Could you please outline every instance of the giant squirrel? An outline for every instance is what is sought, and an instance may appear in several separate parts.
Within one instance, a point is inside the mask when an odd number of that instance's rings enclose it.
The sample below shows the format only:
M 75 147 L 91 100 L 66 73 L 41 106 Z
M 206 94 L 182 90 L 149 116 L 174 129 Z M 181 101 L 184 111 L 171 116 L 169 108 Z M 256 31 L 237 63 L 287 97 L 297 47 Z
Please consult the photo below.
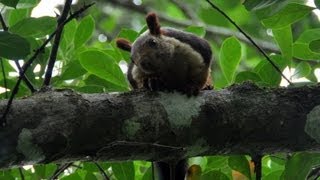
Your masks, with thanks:
M 143 88 L 155 91 L 177 91 L 189 95 L 197 95 L 201 89 L 212 89 L 211 74 L 210 68 L 212 55 L 211 49 L 209 43 L 205 40 L 195 35 L 172 28 L 161 28 L 157 17 L 155 13 L 149 13 L 146 18 L 148 30 L 139 36 L 132 44 L 126 39 L 116 39 L 117 46 L 123 50 L 131 52 L 131 61 L 128 69 L 127 78 L 133 89 L 143 89 Z
M 146 89 L 154 91 L 177 91 L 189 96 L 198 94 L 200 90 L 209 89 L 213 89 L 210 70 L 212 55 L 211 47 L 207 41 L 195 35 L 172 28 L 161 28 L 157 17 L 155 13 L 149 13 L 146 18 L 148 30 L 142 34 L 131 44 L 128 40 L 120 38 L 116 42 L 118 47 L 123 50 L 131 52 L 131 60 L 127 74 L 127 78 L 133 89 Z M 162 180 L 184 180 L 187 170 L 187 161 L 184 159 L 175 163 L 161 162 L 154 162 L 158 176 Z

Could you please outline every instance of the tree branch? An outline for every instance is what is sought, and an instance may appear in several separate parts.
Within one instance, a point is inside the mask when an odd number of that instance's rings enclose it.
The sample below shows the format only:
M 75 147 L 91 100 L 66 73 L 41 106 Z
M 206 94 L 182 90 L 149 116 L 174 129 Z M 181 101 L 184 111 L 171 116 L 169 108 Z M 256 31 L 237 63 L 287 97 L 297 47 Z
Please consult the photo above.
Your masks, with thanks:
M 52 75 L 52 73 L 56 59 L 59 46 L 62 32 L 63 32 L 64 25 L 64 22 L 67 18 L 71 8 L 72 0 L 66 0 L 64 6 L 63 11 L 61 15 L 58 19 L 58 20 L 55 37 L 52 47 L 51 52 L 48 63 L 44 81 L 43 84 L 43 86 L 49 86 Z
M 250 41 L 242 34 L 239 32 L 231 30 L 227 28 L 217 26 L 209 25 L 205 25 L 206 33 L 215 36 L 234 36 L 236 37 L 243 42 L 247 43 L 248 45 L 252 45 Z M 126 0 L 109 0 L 108 2 L 112 3 L 113 5 L 125 8 L 131 11 L 134 11 L 138 13 L 144 14 L 144 15 L 151 11 L 155 11 L 153 9 L 146 7 L 142 5 L 136 6 L 132 1 Z M 157 14 L 160 20 L 173 24 L 180 27 L 185 27 L 189 26 L 194 25 L 192 21 L 184 20 L 178 20 L 170 17 L 162 13 L 158 12 L 157 13 Z M 252 38 L 256 43 L 260 47 L 267 51 L 276 52 L 280 52 L 279 48 L 274 44 L 270 42 L 263 40 L 255 38 Z
M 313 127 L 318 127 L 320 108 L 320 86 L 270 89 L 257 87 L 252 84 L 246 83 L 241 85 L 235 85 L 221 91 L 204 91 L 199 96 L 190 98 L 176 93 L 134 92 L 119 94 L 79 94 L 69 90 L 61 90 L 36 93 L 30 97 L 16 101 L 7 117 L 8 126 L 0 130 L 0 168 L 6 168 L 16 165 L 53 162 L 62 164 L 78 160 L 102 161 L 107 160 L 144 160 L 165 161 L 173 159 L 207 155 L 234 154 L 262 155 L 278 152 L 292 152 L 297 151 L 320 150 L 320 139 L 318 133 Z M 0 104 L 0 109 L 4 109 L 7 101 L 3 100 Z

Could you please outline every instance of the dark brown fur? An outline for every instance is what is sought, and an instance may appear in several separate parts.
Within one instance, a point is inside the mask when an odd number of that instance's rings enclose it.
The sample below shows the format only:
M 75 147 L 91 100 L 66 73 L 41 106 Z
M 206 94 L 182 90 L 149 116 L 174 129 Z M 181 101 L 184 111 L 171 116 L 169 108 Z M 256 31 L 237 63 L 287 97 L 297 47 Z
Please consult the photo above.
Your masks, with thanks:
M 140 89 L 144 88 L 155 91 L 178 91 L 190 95 L 197 95 L 201 89 L 212 89 L 211 74 L 210 69 L 212 54 L 210 46 L 206 40 L 192 34 L 171 28 L 161 28 L 157 17 L 153 12 L 147 15 L 146 20 L 149 30 L 149 32 L 142 34 L 132 45 L 129 41 L 122 39 L 117 39 L 117 46 L 122 49 L 131 52 L 131 62 L 128 70 L 127 77 L 133 89 Z M 197 56 L 196 53 L 199 53 L 201 57 Z M 199 62 L 203 62 L 202 66 Z

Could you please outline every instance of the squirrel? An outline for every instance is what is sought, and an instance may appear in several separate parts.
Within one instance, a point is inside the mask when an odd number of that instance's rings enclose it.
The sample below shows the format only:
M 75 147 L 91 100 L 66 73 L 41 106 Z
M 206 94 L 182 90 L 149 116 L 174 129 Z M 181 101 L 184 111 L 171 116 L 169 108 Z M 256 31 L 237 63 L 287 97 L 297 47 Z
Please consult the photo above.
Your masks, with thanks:
M 172 28 L 161 28 L 157 17 L 155 13 L 149 13 L 146 17 L 146 22 L 149 29 L 142 34 L 131 44 L 128 40 L 120 38 L 116 40 L 117 47 L 131 53 L 131 61 L 128 68 L 127 78 L 133 89 L 147 89 L 153 91 L 169 91 L 167 92 L 177 91 L 190 96 L 199 94 L 200 90 L 208 90 L 213 88 L 211 77 L 211 67 L 212 52 L 209 43 L 205 40 L 193 34 Z M 170 162 L 157 162 L 153 163 L 159 178 L 164 180 L 177 180 L 184 179 L 187 172 L 187 159 Z
M 211 70 L 210 65 L 211 67 L 212 52 L 209 43 L 204 39 L 190 33 L 171 28 L 161 28 L 157 17 L 155 13 L 149 13 L 146 17 L 146 19 L 148 30 L 142 34 L 131 44 L 128 40 L 120 38 L 115 41 L 117 45 L 120 49 L 131 52 L 131 61 L 128 68 L 127 77 L 128 80 L 133 89 L 146 89 L 154 91 L 177 91 L 189 96 L 198 94 L 202 90 L 212 89 Z

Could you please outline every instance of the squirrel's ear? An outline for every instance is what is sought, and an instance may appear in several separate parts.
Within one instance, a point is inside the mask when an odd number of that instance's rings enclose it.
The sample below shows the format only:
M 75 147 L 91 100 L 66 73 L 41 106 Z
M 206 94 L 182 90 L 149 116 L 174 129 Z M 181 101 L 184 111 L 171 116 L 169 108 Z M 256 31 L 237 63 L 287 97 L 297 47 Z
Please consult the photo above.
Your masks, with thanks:
M 117 47 L 123 50 L 131 52 L 132 47 L 131 43 L 127 40 L 122 38 L 118 38 L 116 41 Z
M 153 35 L 159 35 L 161 34 L 159 21 L 157 15 L 154 13 L 150 13 L 146 16 L 146 20 L 150 33 Z

